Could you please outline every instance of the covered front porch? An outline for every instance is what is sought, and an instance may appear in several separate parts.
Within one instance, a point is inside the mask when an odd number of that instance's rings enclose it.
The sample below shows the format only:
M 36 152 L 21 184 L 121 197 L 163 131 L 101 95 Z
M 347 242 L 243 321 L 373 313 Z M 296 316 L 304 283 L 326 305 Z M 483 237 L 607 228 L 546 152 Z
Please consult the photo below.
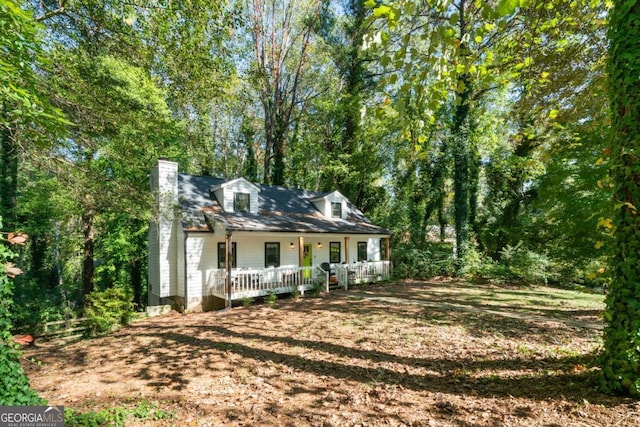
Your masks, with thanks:
M 207 287 L 211 295 L 224 300 L 229 304 L 231 301 L 268 295 L 298 292 L 303 295 L 307 291 L 320 287 L 327 292 L 336 288 L 342 288 L 347 289 L 349 285 L 365 283 L 371 283 L 388 280 L 391 273 L 391 261 L 367 261 L 348 264 L 329 264 L 310 266 L 302 266 L 288 265 L 276 267 L 258 268 L 247 268 L 215 269 L 207 271 Z

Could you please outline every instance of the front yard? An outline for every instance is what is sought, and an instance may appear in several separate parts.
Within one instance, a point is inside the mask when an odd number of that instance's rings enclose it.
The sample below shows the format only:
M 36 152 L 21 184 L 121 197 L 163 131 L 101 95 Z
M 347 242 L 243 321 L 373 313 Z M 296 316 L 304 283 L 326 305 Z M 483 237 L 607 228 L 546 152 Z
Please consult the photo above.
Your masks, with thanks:
M 382 425 L 415 426 L 576 426 L 639 425 L 640 404 L 634 400 L 605 396 L 592 391 L 593 358 L 600 345 L 602 296 L 547 288 L 524 288 L 475 285 L 446 281 L 432 281 L 363 286 L 314 298 L 278 300 L 274 307 L 258 304 L 221 313 L 173 314 L 139 321 L 108 337 L 82 341 L 63 348 L 36 348 L 25 353 L 42 364 L 24 362 L 33 387 L 52 403 L 79 411 L 111 412 L 129 407 L 125 425 L 375 426 Z M 136 414 L 141 405 L 152 409 Z

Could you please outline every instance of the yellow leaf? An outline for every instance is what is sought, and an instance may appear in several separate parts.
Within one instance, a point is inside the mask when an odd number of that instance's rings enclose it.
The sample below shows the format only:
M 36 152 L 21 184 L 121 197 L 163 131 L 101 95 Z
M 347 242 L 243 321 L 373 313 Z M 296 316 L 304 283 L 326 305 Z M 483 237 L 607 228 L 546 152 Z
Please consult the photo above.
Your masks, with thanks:
M 604 162 L 603 158 L 599 158 L 596 162 L 596 163 L 594 164 L 598 166 L 603 164 Z
M 541 74 L 541 78 L 543 79 L 547 79 L 549 77 L 550 73 L 548 72 L 542 72 Z
M 553 120 L 556 119 L 559 113 L 559 110 L 555 109 L 554 109 L 549 112 L 549 118 Z
M 603 227 L 609 229 L 611 229 L 613 226 L 612 220 L 609 218 L 601 218 L 603 217 L 599 218 L 597 225 L 599 227 Z
M 603 247 L 604 246 L 604 242 L 600 241 L 597 241 L 595 245 L 595 249 L 599 249 Z
M 636 211 L 637 213 L 637 210 L 635 206 L 631 203 L 629 202 L 625 202 L 624 205 L 626 206 L 635 213 Z

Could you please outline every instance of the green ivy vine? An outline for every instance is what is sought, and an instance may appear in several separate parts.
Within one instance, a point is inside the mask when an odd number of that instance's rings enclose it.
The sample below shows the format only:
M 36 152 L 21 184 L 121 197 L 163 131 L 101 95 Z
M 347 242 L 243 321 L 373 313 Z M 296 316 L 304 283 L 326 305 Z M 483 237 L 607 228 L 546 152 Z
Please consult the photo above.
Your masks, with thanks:
M 0 406 L 27 405 L 42 405 L 47 402 L 39 397 L 30 387 L 28 379 L 20 363 L 20 353 L 17 345 L 13 343 L 11 330 L 12 326 L 11 308 L 13 301 L 12 283 L 10 277 L 22 272 L 9 262 L 13 255 L 12 251 L 8 248 L 8 244 L 21 244 L 27 236 L 10 234 L 0 234 Z
M 610 151 L 611 176 L 615 186 L 613 197 L 615 208 L 612 231 L 615 239 L 611 264 L 613 279 L 608 290 L 605 317 L 607 324 L 604 333 L 604 350 L 600 360 L 601 368 L 601 389 L 605 392 L 640 396 L 640 218 L 638 214 L 640 201 L 640 0 L 617 0 L 609 16 L 609 57 L 608 61 L 609 89 L 612 118 L 612 137 Z

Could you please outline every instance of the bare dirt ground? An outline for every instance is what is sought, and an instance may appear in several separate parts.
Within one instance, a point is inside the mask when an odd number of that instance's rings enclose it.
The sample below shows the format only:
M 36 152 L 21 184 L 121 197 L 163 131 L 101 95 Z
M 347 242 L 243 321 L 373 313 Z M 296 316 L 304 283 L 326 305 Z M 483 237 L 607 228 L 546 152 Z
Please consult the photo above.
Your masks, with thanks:
M 24 362 L 33 387 L 51 403 L 84 412 L 115 407 L 132 407 L 145 402 L 172 414 L 171 419 L 153 420 L 128 417 L 125 425 L 223 426 L 640 426 L 640 401 L 597 394 L 592 385 L 594 357 L 601 344 L 601 331 L 591 326 L 599 323 L 599 302 L 557 294 L 552 289 L 519 289 L 441 281 L 399 283 L 361 287 L 313 298 L 278 300 L 274 308 L 260 303 L 222 313 L 171 314 L 135 322 L 110 336 L 78 342 L 62 348 L 34 348 L 25 355 L 42 363 Z M 370 298 L 384 295 L 426 303 L 403 304 Z M 519 313 L 518 317 L 508 316 L 504 313 Z

